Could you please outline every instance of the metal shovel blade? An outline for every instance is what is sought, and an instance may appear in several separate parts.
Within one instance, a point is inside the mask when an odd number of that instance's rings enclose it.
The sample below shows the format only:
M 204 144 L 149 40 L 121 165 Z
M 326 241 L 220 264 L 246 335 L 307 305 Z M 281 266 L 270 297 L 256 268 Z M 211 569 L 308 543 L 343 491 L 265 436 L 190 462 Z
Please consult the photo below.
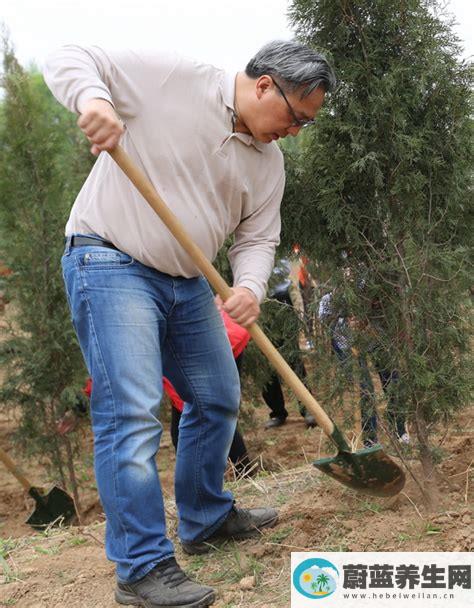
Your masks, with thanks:
M 48 526 L 66 524 L 70 522 L 73 518 L 77 516 L 75 505 L 73 499 L 64 490 L 55 485 L 48 493 L 42 494 L 37 488 L 31 487 L 29 493 L 35 501 L 36 505 L 34 510 L 27 520 L 26 523 L 36 529 L 43 530 Z
M 339 482 L 353 489 L 373 496 L 386 497 L 395 496 L 405 485 L 405 475 L 402 469 L 386 454 L 381 446 L 376 446 L 354 452 L 340 450 L 336 456 L 321 459 L 314 462 L 314 466 Z

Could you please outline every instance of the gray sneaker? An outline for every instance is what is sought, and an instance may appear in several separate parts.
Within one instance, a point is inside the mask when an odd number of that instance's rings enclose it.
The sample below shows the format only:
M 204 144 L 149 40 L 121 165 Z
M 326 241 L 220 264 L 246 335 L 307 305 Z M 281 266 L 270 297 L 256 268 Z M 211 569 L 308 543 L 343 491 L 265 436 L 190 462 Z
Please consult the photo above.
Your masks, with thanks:
M 189 554 L 200 554 L 207 553 L 212 547 L 210 546 L 216 542 L 232 539 L 235 540 L 247 539 L 259 535 L 262 528 L 271 527 L 276 524 L 278 517 L 278 511 L 272 508 L 239 509 L 234 505 L 222 525 L 209 537 L 203 541 L 189 543 L 181 541 L 182 546 L 184 551 Z
M 272 417 L 264 424 L 264 428 L 267 429 L 275 428 L 284 425 L 286 421 L 286 416 L 278 416 L 276 417 Z
M 210 587 L 201 585 L 189 579 L 177 563 L 174 557 L 160 563 L 143 578 L 133 583 L 124 583 L 118 582 L 115 594 L 116 601 L 120 604 L 139 606 L 146 608 L 205 608 L 213 604 L 215 600 L 215 591 Z
M 304 416 L 304 420 L 307 428 L 314 428 L 318 426 L 318 425 L 315 418 L 312 414 L 306 413 Z

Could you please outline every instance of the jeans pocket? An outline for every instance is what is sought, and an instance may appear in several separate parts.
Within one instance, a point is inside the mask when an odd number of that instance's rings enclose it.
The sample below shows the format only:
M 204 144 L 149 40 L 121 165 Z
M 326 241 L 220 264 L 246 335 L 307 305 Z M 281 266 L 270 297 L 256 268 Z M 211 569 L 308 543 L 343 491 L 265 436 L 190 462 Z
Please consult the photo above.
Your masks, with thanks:
M 78 263 L 80 267 L 91 270 L 112 268 L 129 267 L 136 261 L 129 255 L 123 252 L 115 250 L 111 250 L 103 248 L 91 248 L 87 251 L 78 256 Z

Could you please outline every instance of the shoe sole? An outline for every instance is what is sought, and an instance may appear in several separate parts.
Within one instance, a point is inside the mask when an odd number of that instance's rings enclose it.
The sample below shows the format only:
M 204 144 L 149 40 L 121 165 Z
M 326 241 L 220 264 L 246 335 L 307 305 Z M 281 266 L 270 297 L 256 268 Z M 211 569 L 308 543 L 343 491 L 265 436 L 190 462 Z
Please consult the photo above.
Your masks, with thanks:
M 258 536 L 261 529 L 275 526 L 278 521 L 278 514 L 277 516 L 259 525 L 259 527 L 254 529 L 227 537 L 218 538 L 193 545 L 185 544 L 181 544 L 184 552 L 189 555 L 201 555 L 207 553 L 218 544 L 221 544 L 229 540 L 244 540 Z
M 144 608 L 206 608 L 214 603 L 216 598 L 214 591 L 210 592 L 204 597 L 194 602 L 176 605 L 177 604 L 158 604 L 142 598 L 134 594 L 116 588 L 115 595 L 115 599 L 118 604 L 137 606 Z

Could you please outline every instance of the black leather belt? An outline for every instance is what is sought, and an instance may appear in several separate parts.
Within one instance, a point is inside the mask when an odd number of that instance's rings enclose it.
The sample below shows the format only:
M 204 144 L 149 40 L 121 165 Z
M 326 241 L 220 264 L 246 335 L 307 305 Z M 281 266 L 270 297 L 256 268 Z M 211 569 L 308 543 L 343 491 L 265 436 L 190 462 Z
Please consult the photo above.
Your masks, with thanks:
M 66 241 L 70 247 L 89 246 L 95 246 L 104 247 L 116 250 L 119 249 L 110 242 L 99 238 L 95 238 L 83 236 L 70 236 L 72 237 L 67 237 Z

